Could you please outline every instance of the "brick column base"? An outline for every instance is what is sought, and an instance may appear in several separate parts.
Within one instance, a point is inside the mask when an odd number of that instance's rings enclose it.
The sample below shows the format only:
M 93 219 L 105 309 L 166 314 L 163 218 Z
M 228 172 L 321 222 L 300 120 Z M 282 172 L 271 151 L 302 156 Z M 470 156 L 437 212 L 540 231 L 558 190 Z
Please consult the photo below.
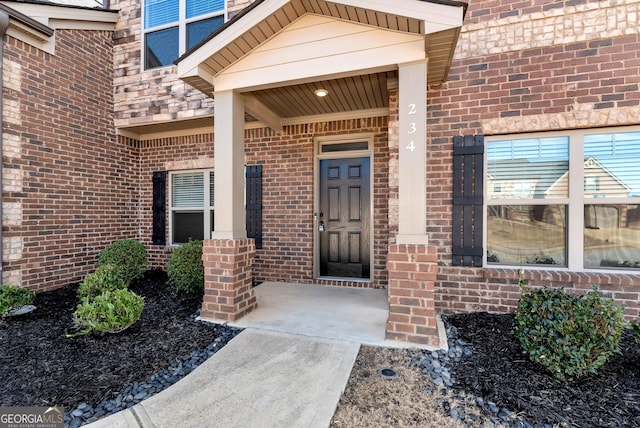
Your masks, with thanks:
M 230 322 L 237 320 L 257 307 L 256 299 L 252 287 L 253 278 L 252 273 L 252 266 L 256 251 L 253 239 L 242 239 L 240 240 L 205 240 L 203 246 L 203 261 L 205 273 L 205 287 L 201 315 L 203 319 L 219 322 Z
M 389 245 L 388 262 L 389 284 L 388 288 L 389 302 L 389 314 L 386 331 L 386 339 L 436 347 L 440 346 L 434 303 L 434 286 L 438 269 L 436 248 L 423 245 L 401 245 Z

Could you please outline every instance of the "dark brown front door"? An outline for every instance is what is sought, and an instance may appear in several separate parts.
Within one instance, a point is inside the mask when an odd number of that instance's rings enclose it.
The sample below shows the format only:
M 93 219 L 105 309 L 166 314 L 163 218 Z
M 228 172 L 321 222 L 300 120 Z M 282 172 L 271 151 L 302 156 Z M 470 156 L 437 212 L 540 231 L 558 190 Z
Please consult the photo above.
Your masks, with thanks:
M 358 158 L 320 160 L 320 194 L 318 222 L 320 247 L 320 276 L 352 278 L 370 278 L 370 159 L 366 157 Z

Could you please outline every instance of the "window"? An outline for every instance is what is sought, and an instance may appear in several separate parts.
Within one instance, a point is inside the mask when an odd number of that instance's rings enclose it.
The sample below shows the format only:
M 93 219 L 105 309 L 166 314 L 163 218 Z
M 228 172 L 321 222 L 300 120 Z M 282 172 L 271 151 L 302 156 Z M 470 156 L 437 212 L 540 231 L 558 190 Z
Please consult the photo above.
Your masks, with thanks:
M 187 243 L 190 239 L 199 240 L 210 238 L 214 223 L 214 172 L 210 171 L 196 171 L 175 173 L 171 173 L 170 190 L 170 206 L 171 244 Z
M 598 129 L 598 133 L 568 132 L 564 135 L 487 141 L 486 180 L 487 184 L 486 213 L 486 259 L 489 264 L 528 265 L 548 265 L 568 268 L 572 270 L 611 268 L 640 269 L 640 174 L 636 171 L 640 160 L 640 132 L 617 132 L 605 133 Z
M 144 68 L 148 69 L 171 65 L 183 53 L 194 46 L 220 27 L 224 23 L 225 9 L 225 0 L 144 0 L 143 36 Z

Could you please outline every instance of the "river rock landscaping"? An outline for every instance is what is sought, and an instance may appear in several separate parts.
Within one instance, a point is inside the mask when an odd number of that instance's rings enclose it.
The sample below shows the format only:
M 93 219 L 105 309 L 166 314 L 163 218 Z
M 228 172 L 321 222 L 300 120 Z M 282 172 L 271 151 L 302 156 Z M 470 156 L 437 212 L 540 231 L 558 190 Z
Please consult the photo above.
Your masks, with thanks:
M 68 426 L 75 427 L 132 406 L 171 385 L 194 369 L 239 333 L 238 329 L 195 321 L 202 299 L 201 295 L 175 295 L 167 284 L 166 274 L 161 271 L 149 271 L 143 279 L 135 282 L 129 289 L 144 297 L 145 306 L 141 318 L 132 326 L 120 334 L 88 335 L 69 338 L 65 335 L 73 332 L 72 314 L 78 303 L 76 293 L 78 286 L 72 285 L 58 290 L 37 294 L 34 303 L 37 309 L 29 314 L 0 319 L 0 402 L 2 406 L 62 406 L 65 410 L 65 421 Z

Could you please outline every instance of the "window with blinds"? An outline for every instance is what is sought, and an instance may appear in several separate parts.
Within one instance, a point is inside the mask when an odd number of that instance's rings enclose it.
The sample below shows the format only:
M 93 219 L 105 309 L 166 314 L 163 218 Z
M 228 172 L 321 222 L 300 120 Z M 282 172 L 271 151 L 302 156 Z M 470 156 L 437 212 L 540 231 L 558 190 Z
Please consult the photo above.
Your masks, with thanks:
M 213 171 L 203 171 L 177 172 L 171 173 L 170 190 L 171 195 L 170 220 L 171 229 L 170 234 L 172 244 L 178 244 L 191 240 L 198 240 L 209 238 L 214 225 L 214 190 L 215 184 Z
M 628 132 L 588 135 L 584 139 L 584 164 L 583 168 L 584 180 L 583 194 L 584 198 L 584 243 L 583 256 L 585 268 L 625 268 L 640 269 L 640 193 L 640 174 L 637 169 L 640 164 L 640 132 Z
M 172 207 L 204 207 L 204 175 L 201 171 L 197 173 L 179 174 L 172 175 Z
M 191 18 L 217 12 L 224 10 L 225 6 L 225 0 L 210 0 L 206 1 L 200 0 L 186 0 L 186 18 Z
M 520 266 L 530 264 L 566 267 L 574 270 L 591 269 L 640 269 L 640 175 L 637 170 L 640 163 L 640 131 L 627 132 L 599 130 L 577 130 L 554 136 L 512 139 L 502 137 L 487 141 L 486 160 L 486 260 L 488 264 L 504 264 Z
M 179 0 L 146 0 L 144 6 L 144 28 L 146 29 L 160 26 L 176 22 L 179 20 Z
M 172 65 L 178 57 L 214 32 L 224 24 L 226 13 L 226 2 L 222 0 L 145 0 L 143 8 L 143 61 L 145 69 Z
M 487 258 L 489 263 L 566 265 L 566 209 L 569 192 L 569 141 L 567 137 L 553 137 L 495 141 L 487 143 L 487 196 L 488 200 L 487 219 Z

